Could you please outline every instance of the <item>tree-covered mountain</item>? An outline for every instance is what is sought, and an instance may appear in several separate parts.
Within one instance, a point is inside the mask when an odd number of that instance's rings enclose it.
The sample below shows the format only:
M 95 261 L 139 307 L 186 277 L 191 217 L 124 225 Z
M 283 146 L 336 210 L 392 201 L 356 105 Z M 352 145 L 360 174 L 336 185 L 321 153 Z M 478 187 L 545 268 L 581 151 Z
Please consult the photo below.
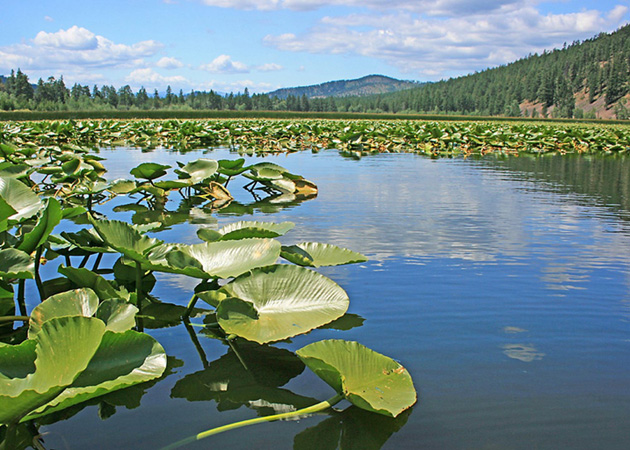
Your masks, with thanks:
M 577 41 L 558 49 L 528 56 L 510 64 L 461 77 L 424 85 L 414 89 L 381 96 L 341 99 L 337 103 L 338 108 L 360 111 L 411 112 L 424 112 L 483 115 L 578 117 L 629 118 L 628 103 L 630 88 L 630 24 L 610 34 L 604 33 L 582 42 Z
M 316 98 L 360 96 L 389 93 L 411 88 L 419 86 L 415 82 L 400 80 L 381 75 L 369 75 L 358 79 L 333 81 L 322 83 L 322 84 L 279 89 L 267 94 L 271 97 L 276 97 L 281 99 L 285 99 L 290 96 L 299 97 L 305 96 L 310 99 Z

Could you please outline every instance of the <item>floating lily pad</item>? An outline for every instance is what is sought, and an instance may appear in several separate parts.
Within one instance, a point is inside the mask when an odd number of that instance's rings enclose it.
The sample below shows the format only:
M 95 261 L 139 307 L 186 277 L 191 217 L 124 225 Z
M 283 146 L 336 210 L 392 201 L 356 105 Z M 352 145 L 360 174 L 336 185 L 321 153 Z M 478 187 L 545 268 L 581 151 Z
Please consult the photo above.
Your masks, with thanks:
M 349 299 L 345 291 L 333 281 L 322 275 L 308 269 L 289 265 L 276 265 L 253 270 L 237 278 L 222 288 L 231 297 L 220 302 L 217 308 L 217 316 L 219 324 L 227 334 L 234 334 L 259 343 L 273 342 L 302 334 L 339 318 L 347 311 Z
M 369 259 L 361 254 L 347 249 L 328 244 L 309 242 L 305 242 L 294 245 L 282 247 L 281 256 L 286 259 L 296 264 L 303 266 L 321 267 L 322 266 L 333 266 L 367 261 Z
M 416 402 L 417 396 L 411 377 L 405 368 L 397 362 L 358 343 L 341 340 L 326 340 L 309 344 L 296 352 L 306 365 L 329 385 L 353 404 L 365 410 L 393 417 L 397 416 Z

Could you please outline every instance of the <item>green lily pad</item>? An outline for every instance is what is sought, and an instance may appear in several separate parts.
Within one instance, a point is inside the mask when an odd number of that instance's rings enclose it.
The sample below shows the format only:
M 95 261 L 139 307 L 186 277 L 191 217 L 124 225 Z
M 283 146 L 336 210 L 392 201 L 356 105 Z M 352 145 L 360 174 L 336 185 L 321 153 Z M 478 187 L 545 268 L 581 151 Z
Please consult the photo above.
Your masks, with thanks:
M 154 270 L 161 270 L 169 272 L 178 273 L 198 278 L 209 278 L 213 277 L 226 278 L 237 276 L 254 268 L 269 265 L 275 263 L 280 253 L 280 243 L 272 239 L 244 239 L 237 241 L 225 241 L 187 245 L 172 246 L 158 255 L 157 251 L 150 254 Z
M 8 248 L 0 250 L 0 278 L 17 278 L 21 279 L 34 278 L 34 261 L 28 254 L 20 250 L 12 248 Z
M 130 172 L 134 177 L 142 179 L 153 180 L 162 176 L 168 172 L 166 170 L 170 168 L 171 166 L 147 162 L 149 163 L 143 163 L 132 169 Z
M 219 240 L 237 240 L 247 238 L 273 238 L 284 235 L 294 227 L 294 223 L 290 222 L 275 223 L 271 222 L 249 221 L 240 221 L 225 226 L 218 230 L 202 228 L 197 231 L 197 235 L 203 240 L 207 242 L 211 242 Z
M 305 242 L 290 246 L 282 246 L 281 256 L 291 262 L 298 265 L 316 267 L 341 265 L 367 261 L 369 259 L 361 254 L 347 249 L 328 244 L 309 242 Z
M 147 255 L 150 250 L 164 243 L 157 239 L 147 237 L 130 225 L 125 222 L 114 220 L 97 220 L 89 216 L 89 218 L 96 232 L 111 248 L 135 261 L 145 261 Z
M 411 377 L 404 367 L 392 359 L 376 352 L 356 342 L 340 340 L 326 340 L 309 344 L 296 352 L 305 364 L 336 391 L 343 394 L 346 399 L 360 408 L 388 416 L 395 417 L 413 405 L 417 399 L 417 395 Z
M 180 177 L 189 180 L 193 185 L 204 181 L 213 176 L 217 171 L 219 167 L 219 163 L 215 160 L 200 158 L 189 162 L 183 166 L 182 166 L 180 170 L 176 171 Z
M 30 254 L 37 248 L 43 244 L 56 226 L 60 223 L 63 216 L 60 203 L 54 198 L 47 199 L 45 207 L 40 210 L 38 221 L 31 231 L 25 234 L 22 242 L 18 245 L 18 249 Z
M 253 270 L 236 278 L 222 288 L 231 297 L 219 302 L 217 309 L 217 316 L 219 324 L 227 334 L 234 334 L 262 344 L 284 339 L 301 334 L 328 323 L 340 317 L 347 311 L 349 299 L 345 291 L 332 280 L 316 272 L 300 267 L 288 265 L 274 265 Z
M 18 212 L 8 217 L 9 221 L 14 221 L 18 222 L 24 219 L 31 217 L 37 213 L 41 207 L 42 203 L 38 195 L 37 195 L 23 183 L 13 178 L 8 178 L 0 177 L 0 197 L 12 208 Z

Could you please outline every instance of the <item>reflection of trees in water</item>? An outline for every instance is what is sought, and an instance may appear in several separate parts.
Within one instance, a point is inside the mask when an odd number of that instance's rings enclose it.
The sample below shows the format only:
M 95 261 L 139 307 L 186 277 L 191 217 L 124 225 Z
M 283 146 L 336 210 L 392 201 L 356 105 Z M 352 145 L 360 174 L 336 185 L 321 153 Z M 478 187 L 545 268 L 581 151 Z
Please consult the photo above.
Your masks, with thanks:
M 551 183 L 553 187 L 563 193 L 575 193 L 587 196 L 576 200 L 581 204 L 604 206 L 630 213 L 630 157 L 624 156 L 560 155 L 535 156 L 529 155 L 523 155 L 497 160 L 484 158 L 483 163 L 495 167 L 520 172 L 526 180 L 541 181 Z M 621 217 L 627 220 L 629 216 Z

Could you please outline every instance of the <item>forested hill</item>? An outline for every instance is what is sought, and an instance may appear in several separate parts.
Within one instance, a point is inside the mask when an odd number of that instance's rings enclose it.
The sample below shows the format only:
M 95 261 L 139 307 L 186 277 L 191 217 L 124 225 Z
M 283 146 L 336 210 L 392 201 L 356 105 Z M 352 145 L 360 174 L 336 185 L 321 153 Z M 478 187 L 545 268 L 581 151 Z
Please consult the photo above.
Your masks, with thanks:
M 340 108 L 360 111 L 411 112 L 430 112 L 487 115 L 575 117 L 629 118 L 630 62 L 630 24 L 610 34 L 603 33 L 584 42 L 575 42 L 560 49 L 532 55 L 513 63 L 466 76 L 421 86 L 414 89 L 381 96 L 364 98 L 342 99 L 336 103 Z
M 310 99 L 315 98 L 357 96 L 363 96 L 373 94 L 380 94 L 394 92 L 401 90 L 417 87 L 417 83 L 400 80 L 380 75 L 369 75 L 358 79 L 333 81 L 315 85 L 290 88 L 284 88 L 268 93 L 269 97 L 274 97 L 285 99 L 289 96 L 300 97 L 305 96 Z

